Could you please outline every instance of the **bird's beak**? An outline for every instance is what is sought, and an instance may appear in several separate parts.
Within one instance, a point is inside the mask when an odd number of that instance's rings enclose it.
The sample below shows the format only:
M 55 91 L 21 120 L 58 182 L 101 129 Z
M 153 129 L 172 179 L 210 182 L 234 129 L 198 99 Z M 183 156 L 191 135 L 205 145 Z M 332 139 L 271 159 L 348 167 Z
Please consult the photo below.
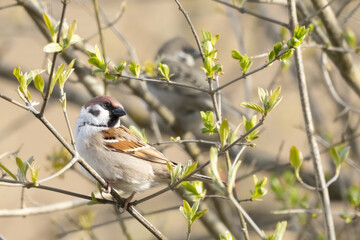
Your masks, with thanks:
M 121 117 L 125 115 L 126 115 L 126 114 L 125 110 L 121 107 L 119 108 L 117 108 L 112 111 L 112 114 L 117 117 Z

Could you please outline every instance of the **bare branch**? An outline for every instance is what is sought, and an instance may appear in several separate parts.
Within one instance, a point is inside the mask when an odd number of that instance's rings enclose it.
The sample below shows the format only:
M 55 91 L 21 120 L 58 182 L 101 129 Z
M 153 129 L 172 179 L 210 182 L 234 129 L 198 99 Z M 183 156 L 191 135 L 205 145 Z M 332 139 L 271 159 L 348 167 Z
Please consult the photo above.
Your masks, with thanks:
M 331 213 L 330 199 L 327 187 L 321 162 L 320 152 L 314 135 L 315 131 L 310 108 L 310 103 L 302 58 L 301 46 L 295 50 L 295 61 L 297 73 L 299 91 L 304 120 L 305 122 L 305 127 L 311 154 L 312 156 L 312 160 L 315 172 L 315 176 L 318 193 L 321 201 L 322 207 L 324 214 L 324 220 L 326 235 L 328 239 L 332 240 L 336 239 L 335 235 L 335 231 L 333 219 Z M 291 29 L 293 29 L 297 23 L 297 19 L 296 10 L 295 0 L 288 0 L 289 10 L 289 16 Z
M 255 13 L 243 7 L 238 7 L 230 3 L 226 2 L 222 0 L 212 0 L 219 3 L 227 6 L 234 9 L 243 14 L 247 14 L 268 22 L 276 24 L 282 26 L 286 28 L 289 28 L 289 25 L 286 23 L 279 21 L 278 20 L 263 16 L 263 15 Z

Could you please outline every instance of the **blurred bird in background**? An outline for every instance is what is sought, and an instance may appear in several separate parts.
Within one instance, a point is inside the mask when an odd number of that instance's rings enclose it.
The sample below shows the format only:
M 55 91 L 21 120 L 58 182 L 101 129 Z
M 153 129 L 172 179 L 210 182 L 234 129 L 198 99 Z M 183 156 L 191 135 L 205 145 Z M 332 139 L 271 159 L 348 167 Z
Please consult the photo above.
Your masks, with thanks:
M 200 130 L 202 127 L 202 120 L 200 115 L 200 111 L 213 111 L 213 106 L 212 101 L 208 93 L 188 88 L 164 84 L 148 82 L 148 88 L 151 93 L 158 98 L 161 103 L 165 105 L 168 109 L 172 111 L 179 124 L 181 124 L 182 128 L 192 131 L 196 137 L 205 138 L 204 134 L 201 134 Z M 160 48 L 156 57 L 156 65 L 160 62 L 169 66 L 170 74 L 174 74 L 171 78 L 172 81 L 198 87 L 205 89 L 209 88 L 206 75 L 200 67 L 202 64 L 200 51 L 192 46 L 183 38 L 176 37 L 164 43 Z M 223 100 L 227 103 L 222 105 L 223 109 L 224 115 L 232 114 L 233 116 L 240 117 L 240 112 L 236 109 L 232 107 L 226 99 Z M 161 76 L 157 76 L 158 80 Z

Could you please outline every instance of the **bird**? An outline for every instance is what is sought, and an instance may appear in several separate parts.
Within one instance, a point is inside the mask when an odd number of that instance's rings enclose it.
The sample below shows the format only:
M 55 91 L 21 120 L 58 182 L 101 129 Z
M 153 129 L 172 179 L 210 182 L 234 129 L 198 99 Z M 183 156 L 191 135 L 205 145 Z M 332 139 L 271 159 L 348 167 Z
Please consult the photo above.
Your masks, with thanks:
M 166 84 L 162 84 L 151 82 L 147 82 L 148 89 L 154 96 L 172 112 L 183 129 L 187 129 L 194 133 L 196 137 L 203 138 L 199 131 L 203 127 L 200 115 L 200 111 L 213 111 L 213 103 L 210 95 L 205 91 L 200 91 L 193 89 Z M 155 57 L 155 61 L 169 66 L 170 74 L 174 75 L 169 79 L 174 82 L 189 85 L 207 90 L 209 89 L 209 85 L 206 74 L 200 67 L 202 64 L 200 51 L 192 46 L 187 40 L 181 37 L 174 37 L 163 44 L 159 49 Z M 230 116 L 241 117 L 242 113 L 237 109 L 232 106 L 231 102 L 223 96 L 222 99 L 223 103 L 222 108 L 225 115 Z M 158 80 L 162 76 L 157 76 Z
M 128 128 L 121 124 L 120 118 L 126 115 L 124 108 L 120 102 L 114 98 L 109 96 L 98 96 L 85 103 L 81 109 L 80 114 L 76 121 L 75 134 L 77 150 L 79 154 L 110 186 L 127 194 L 131 192 L 130 199 L 138 192 L 141 192 L 158 185 L 162 183 L 170 183 L 170 174 L 167 165 L 176 166 L 176 162 L 170 160 L 163 154 L 155 148 L 144 141 L 128 129 Z M 190 180 L 198 180 L 212 182 L 211 178 L 200 174 L 193 174 Z

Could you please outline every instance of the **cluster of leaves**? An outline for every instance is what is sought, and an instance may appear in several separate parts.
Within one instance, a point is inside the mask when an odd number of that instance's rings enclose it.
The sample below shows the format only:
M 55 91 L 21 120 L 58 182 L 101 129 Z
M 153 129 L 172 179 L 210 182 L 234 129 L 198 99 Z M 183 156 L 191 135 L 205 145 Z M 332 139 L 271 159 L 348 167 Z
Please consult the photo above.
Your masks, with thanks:
M 205 198 L 206 194 L 206 190 L 203 185 L 203 182 L 201 181 L 193 181 L 191 182 L 185 181 L 181 183 L 183 187 L 187 192 L 187 193 L 183 195 L 186 197 L 192 197 L 194 201 L 201 200 Z
M 262 104 L 262 107 L 257 104 L 248 102 L 243 102 L 241 105 L 248 108 L 252 109 L 262 114 L 263 117 L 266 117 L 270 111 L 274 109 L 280 102 L 282 98 L 281 96 L 280 98 L 281 91 L 281 87 L 277 87 L 274 91 L 270 91 L 270 94 L 268 91 L 261 88 L 258 88 L 258 95 L 260 100 Z
M 216 75 L 218 75 L 223 74 L 222 69 L 223 71 L 223 68 L 221 64 L 215 64 L 215 61 L 219 59 L 216 58 L 217 54 L 217 51 L 215 47 L 215 45 L 217 42 L 220 36 L 218 35 L 212 36 L 211 33 L 204 30 L 201 31 L 202 37 L 202 48 L 204 55 L 204 65 L 205 66 L 201 67 L 209 79 L 214 79 Z
M 193 224 L 197 219 L 201 218 L 202 215 L 207 212 L 207 209 L 201 210 L 203 211 L 198 211 L 200 202 L 199 200 L 194 202 L 192 206 L 190 208 L 190 204 L 185 200 L 183 200 L 183 206 L 181 206 L 179 210 L 182 213 L 186 220 L 188 224 L 188 232 L 190 232 L 190 230 Z
M 263 200 L 261 199 L 259 198 L 267 194 L 267 188 L 266 190 L 265 186 L 267 182 L 267 177 L 264 177 L 260 182 L 258 179 L 256 175 L 253 175 L 254 184 L 255 188 L 254 191 L 251 191 L 252 196 L 252 200 L 261 201 Z
M 270 181 L 271 190 L 275 193 L 277 200 L 283 204 L 283 209 L 296 208 L 298 207 L 303 208 L 308 208 L 307 198 L 308 199 L 307 194 L 301 194 L 298 187 L 296 185 L 296 178 L 294 174 L 290 171 L 285 171 L 280 178 L 274 174 L 271 176 Z
M 104 78 L 108 80 L 115 80 L 119 76 L 121 76 L 123 71 L 127 65 L 127 61 L 122 61 L 118 66 L 114 65 L 113 67 L 114 72 L 110 71 L 109 66 L 110 61 L 106 61 L 100 51 L 100 50 L 96 44 L 94 52 L 87 50 L 89 57 L 88 62 L 97 68 L 92 72 L 95 74 L 100 73 L 104 74 Z M 158 73 L 163 77 L 159 78 L 170 82 L 170 78 L 175 74 L 170 74 L 169 67 L 165 64 L 159 63 L 158 68 L 157 67 Z M 142 72 L 142 68 L 140 64 L 138 64 L 133 61 L 132 60 L 128 66 L 129 72 L 135 77 L 139 78 Z M 148 75 L 154 76 L 152 69 L 153 67 L 149 69 L 145 69 L 146 72 L 152 72 Z M 146 66 L 150 66 L 147 63 Z
M 214 113 L 211 111 L 205 111 L 207 112 L 200 111 L 200 112 L 202 119 L 204 127 L 204 128 L 201 129 L 202 134 L 203 133 L 209 133 L 209 135 L 211 135 L 215 133 L 218 133 L 218 128 L 216 123 L 214 120 Z
M 43 12 L 43 17 L 46 25 L 50 33 L 51 38 L 52 42 L 46 45 L 43 49 L 44 52 L 49 53 L 59 52 L 63 51 L 69 47 L 69 46 L 78 42 L 82 39 L 78 36 L 80 35 L 75 34 L 76 26 L 76 21 L 74 20 L 70 26 L 70 28 L 64 21 L 63 26 L 62 35 L 59 40 L 61 41 L 57 42 L 57 40 L 59 32 L 60 22 L 57 23 L 54 27 L 50 19 L 45 12 L 44 14 Z
M 197 162 L 195 162 L 193 163 L 190 159 L 183 167 L 180 163 L 174 166 L 169 162 L 167 162 L 167 166 L 170 174 L 171 179 L 170 184 L 171 185 L 175 182 L 182 179 L 194 171 L 197 167 Z
M 278 59 L 285 62 L 288 59 L 293 55 L 295 48 L 298 48 L 302 43 L 305 38 L 310 31 L 311 31 L 313 27 L 311 24 L 307 29 L 305 26 L 299 27 L 299 25 L 296 25 L 294 32 L 293 37 L 286 42 L 287 47 L 286 47 L 282 53 L 281 52 L 281 51 L 283 47 L 283 43 L 282 42 L 278 42 L 274 45 L 273 50 L 269 53 L 268 58 L 268 62 L 272 61 L 274 59 Z
M 345 192 L 347 199 L 348 203 L 351 204 L 355 211 L 359 211 L 360 207 L 360 188 L 357 186 L 353 185 L 347 190 Z M 343 213 L 345 214 L 340 215 L 345 221 L 346 223 L 350 223 L 357 218 L 356 216 L 347 214 Z
M 53 42 L 46 45 L 43 50 L 48 53 L 59 52 L 63 51 L 71 45 L 81 40 L 79 36 L 74 33 L 76 28 L 76 22 L 74 21 L 69 29 L 64 22 L 64 27 L 63 36 L 60 40 L 60 44 L 56 42 L 59 29 L 59 23 L 54 27 L 51 22 L 48 16 L 44 13 L 43 15 L 45 23 L 50 33 Z M 39 69 L 33 70 L 29 72 L 23 73 L 22 72 L 20 67 L 16 67 L 13 72 L 19 83 L 18 92 L 19 96 L 25 103 L 30 104 L 31 102 L 31 95 L 28 89 L 29 84 L 33 81 L 35 87 L 41 94 L 44 99 L 44 87 L 45 85 L 44 80 L 41 75 L 46 70 Z M 74 58 L 69 64 L 66 68 L 65 64 L 61 64 L 55 72 L 52 77 L 51 85 L 49 91 L 50 96 L 52 92 L 56 83 L 58 83 L 62 97 L 61 102 L 63 109 L 66 105 L 66 100 L 64 90 L 64 86 L 66 82 L 69 78 L 71 74 L 74 70 L 73 67 L 75 60 Z M 51 74 L 52 65 L 52 61 L 49 61 L 47 70 L 49 75 Z
M 247 54 L 243 55 L 238 51 L 237 50 L 233 50 L 232 53 L 232 57 L 235 59 L 239 60 L 239 63 L 242 70 L 242 72 L 244 75 L 251 66 L 253 62 L 251 61 L 249 56 Z
M 35 186 L 38 186 L 37 179 L 38 179 L 40 167 L 38 166 L 33 157 L 31 157 L 26 161 L 23 162 L 19 157 L 16 157 L 16 164 L 18 168 L 17 173 L 18 174 L 15 174 L 5 166 L 1 163 L 0 164 L 0 168 L 4 170 L 8 175 L 16 181 L 26 182 L 28 183 L 30 182 L 27 178 L 26 176 L 28 171 L 30 170 L 31 181 Z
M 257 117 L 255 114 L 252 118 L 253 119 L 248 120 L 244 114 L 243 117 L 243 122 L 245 130 L 245 132 L 247 132 L 252 131 L 247 135 L 245 139 L 248 141 L 252 141 L 257 139 L 258 137 L 259 130 L 257 129 L 250 131 L 253 129 L 258 122 Z
M 27 103 L 31 103 L 31 95 L 28 89 L 29 84 L 33 81 L 36 88 L 37 89 L 42 93 L 44 88 L 44 82 L 40 74 L 45 71 L 43 70 L 39 70 L 39 69 L 24 73 L 23 74 L 20 67 L 16 67 L 13 72 L 14 75 L 17 79 L 19 83 L 18 90 L 18 94 L 23 101 Z

